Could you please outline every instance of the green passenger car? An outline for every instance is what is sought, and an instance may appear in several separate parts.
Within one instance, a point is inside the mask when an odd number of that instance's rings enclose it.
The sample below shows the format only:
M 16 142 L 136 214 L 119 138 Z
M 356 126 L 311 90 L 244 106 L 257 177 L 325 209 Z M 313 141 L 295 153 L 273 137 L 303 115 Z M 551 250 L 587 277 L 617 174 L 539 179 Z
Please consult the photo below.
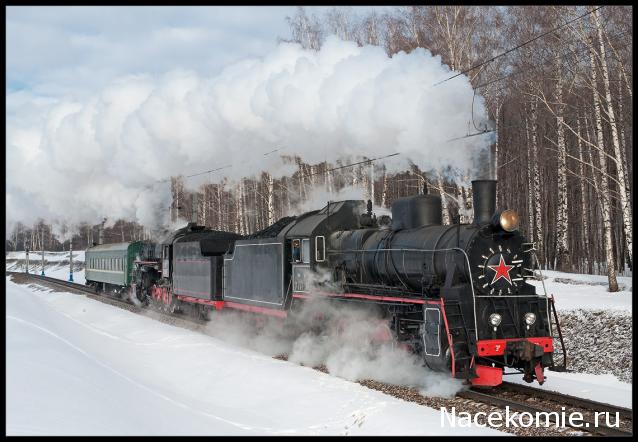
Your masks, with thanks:
M 108 286 L 126 287 L 130 285 L 132 276 L 133 264 L 137 256 L 141 255 L 144 243 L 141 240 L 136 242 L 129 242 L 99 245 L 87 249 L 85 253 L 85 277 L 87 285 L 96 285 L 104 289 Z

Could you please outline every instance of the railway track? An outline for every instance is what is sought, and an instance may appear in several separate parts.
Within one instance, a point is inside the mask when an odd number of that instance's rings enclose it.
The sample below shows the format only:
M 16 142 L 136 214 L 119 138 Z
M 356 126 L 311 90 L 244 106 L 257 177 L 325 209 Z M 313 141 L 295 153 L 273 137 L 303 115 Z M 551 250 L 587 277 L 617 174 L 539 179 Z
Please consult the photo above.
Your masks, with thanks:
M 74 290 L 83 294 L 92 299 L 122 308 L 135 313 L 145 313 L 153 318 L 172 325 L 183 326 L 188 323 L 189 328 L 202 332 L 208 322 L 183 315 L 172 314 L 152 306 L 148 306 L 144 307 L 133 302 L 129 299 L 102 293 L 98 293 L 95 289 L 82 284 L 62 280 L 50 277 L 33 274 L 26 274 L 22 272 L 11 272 L 7 271 L 6 275 L 13 275 L 14 277 L 28 279 L 45 282 L 55 286 Z
M 512 392 L 526 394 L 561 403 L 565 405 L 593 411 L 599 411 L 603 410 L 619 414 L 620 417 L 628 420 L 632 420 L 632 409 L 627 408 L 604 403 L 574 396 L 546 390 L 542 390 L 534 387 L 508 382 L 503 382 L 502 388 Z
M 44 281 L 54 284 L 58 286 L 61 286 L 84 292 L 84 293 L 97 294 L 96 290 L 85 285 L 77 283 L 62 280 L 54 278 L 30 273 L 28 274 L 21 272 L 11 272 L 7 271 L 6 273 L 10 275 L 20 276 L 24 276 L 28 279 L 30 278 L 32 279 Z
M 528 413 L 532 414 L 554 412 L 561 416 L 561 412 L 569 413 L 579 412 L 584 416 L 578 426 L 571 425 L 566 418 L 564 425 L 566 431 L 602 436 L 629 436 L 633 434 L 632 413 L 631 409 L 555 392 L 508 382 L 504 382 L 501 386 L 493 389 L 471 389 L 457 393 L 457 398 L 503 410 L 507 407 L 513 412 Z M 155 308 L 143 308 L 126 299 L 97 293 L 93 288 L 80 284 L 40 275 L 6 271 L 6 275 L 13 275 L 19 279 L 41 281 L 60 287 L 68 288 L 82 293 L 93 299 L 115 305 L 137 313 L 152 312 L 156 319 L 173 325 L 184 326 L 205 333 L 205 325 L 207 321 L 167 313 Z M 374 381 L 362 381 L 358 383 L 373 389 L 383 391 L 396 397 L 406 396 L 404 399 L 430 406 L 440 406 L 438 399 L 431 404 L 427 397 L 415 398 L 413 389 L 395 386 Z M 597 426 L 595 412 L 608 412 L 611 416 L 611 423 L 620 422 L 619 426 L 607 427 L 605 416 L 599 417 Z M 395 390 L 403 392 L 397 395 Z M 288 359 L 284 356 L 277 359 Z
M 541 416 L 541 423 L 549 422 L 553 427 L 557 422 L 568 431 L 585 433 L 601 436 L 629 436 L 633 434 L 632 410 L 630 409 L 587 399 L 513 383 L 505 382 L 500 386 L 491 390 L 473 389 L 456 394 L 461 398 L 486 404 L 499 409 L 509 408 L 512 412 L 529 413 L 533 416 Z M 582 414 L 582 419 L 574 421 L 568 417 L 576 412 Z

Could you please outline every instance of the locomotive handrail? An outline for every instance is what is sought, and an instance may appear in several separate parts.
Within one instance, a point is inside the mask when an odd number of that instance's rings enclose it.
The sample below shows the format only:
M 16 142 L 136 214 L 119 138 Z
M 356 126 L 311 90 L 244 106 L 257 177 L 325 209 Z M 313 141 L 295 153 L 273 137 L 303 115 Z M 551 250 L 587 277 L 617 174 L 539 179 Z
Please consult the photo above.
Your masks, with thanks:
M 535 264 L 537 265 L 537 269 L 540 275 L 542 285 L 546 300 L 547 317 L 550 329 L 550 335 L 554 336 L 553 335 L 553 330 L 550 312 L 549 297 L 548 299 L 546 287 L 544 283 L 544 277 L 541 269 L 540 262 L 533 248 L 530 250 L 534 258 Z M 557 316 L 553 302 L 553 294 L 552 296 L 552 308 L 554 308 L 554 313 L 558 321 Z M 560 331 L 559 324 L 557 326 Z M 562 335 L 561 340 L 562 342 Z M 564 344 L 563 347 L 564 350 Z
M 547 293 L 546 288 L 544 282 L 544 277 L 541 270 L 540 263 L 540 262 L 537 257 L 536 253 L 532 250 L 531 250 L 534 257 L 535 261 L 537 265 L 537 269 L 540 275 L 541 279 L 541 281 L 545 295 L 547 298 Z
M 454 251 L 461 252 L 465 258 L 465 262 L 467 265 L 468 277 L 469 277 L 472 295 L 474 319 L 476 341 L 478 338 L 478 330 L 476 312 L 476 298 L 469 259 L 464 249 L 457 247 L 452 248 L 441 249 L 397 248 L 369 249 L 370 250 L 363 249 L 333 250 L 328 251 L 329 254 L 337 254 L 351 252 L 362 252 L 395 251 L 403 252 L 402 259 L 405 260 L 405 251 L 428 253 L 432 253 Z

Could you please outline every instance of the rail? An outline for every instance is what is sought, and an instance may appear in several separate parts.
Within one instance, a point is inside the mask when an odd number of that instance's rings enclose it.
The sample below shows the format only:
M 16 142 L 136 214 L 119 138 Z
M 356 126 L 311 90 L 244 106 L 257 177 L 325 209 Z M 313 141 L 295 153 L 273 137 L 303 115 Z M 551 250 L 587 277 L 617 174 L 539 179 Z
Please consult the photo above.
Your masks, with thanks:
M 551 406 L 560 406 L 562 411 L 566 412 L 564 405 L 572 406 L 584 411 L 581 419 L 574 423 L 571 419 L 562 419 L 563 425 L 577 431 L 600 436 L 632 436 L 634 427 L 628 427 L 633 411 L 625 408 L 552 392 L 508 383 L 504 383 L 502 387 L 491 390 L 472 389 L 457 393 L 457 397 L 486 404 L 495 407 L 504 409 L 508 406 L 510 410 L 545 417 L 545 425 L 549 426 L 550 419 L 557 427 L 561 423 L 560 412 L 551 410 Z M 625 419 L 625 428 L 619 428 L 599 425 L 597 418 L 591 414 L 597 412 L 617 413 Z M 525 394 L 530 397 L 520 400 L 501 396 L 502 391 L 513 391 L 519 394 Z M 539 399 L 550 402 L 541 403 Z
M 556 402 L 566 405 L 573 406 L 598 412 L 601 408 L 611 412 L 618 412 L 621 417 L 632 420 L 633 410 L 628 408 L 584 398 L 574 396 L 549 390 L 545 390 L 525 385 L 508 382 L 503 382 L 501 388 L 506 390 L 518 392 L 544 398 Z
M 45 276 L 30 273 L 18 272 L 7 271 L 6 273 L 12 275 L 26 275 L 27 277 L 52 283 L 57 285 L 66 287 L 92 294 L 96 294 L 98 293 L 95 289 L 82 284 L 67 281 Z

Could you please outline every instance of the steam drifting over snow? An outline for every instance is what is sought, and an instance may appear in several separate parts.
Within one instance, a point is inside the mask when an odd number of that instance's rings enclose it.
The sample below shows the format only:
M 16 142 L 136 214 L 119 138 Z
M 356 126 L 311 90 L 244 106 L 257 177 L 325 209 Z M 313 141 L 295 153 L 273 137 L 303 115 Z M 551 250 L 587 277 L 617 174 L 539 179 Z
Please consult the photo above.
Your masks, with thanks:
M 125 76 L 83 102 L 62 101 L 40 106 L 38 116 L 17 114 L 8 119 L 8 221 L 30 222 L 41 216 L 71 222 L 98 222 L 105 218 L 124 218 L 152 226 L 167 219 L 170 194 L 168 183 L 149 185 L 172 175 L 187 174 L 232 164 L 232 168 L 221 171 L 232 180 L 266 170 L 276 176 L 291 171 L 278 155 L 298 155 L 311 164 L 347 157 L 374 157 L 396 152 L 402 153 L 385 163 L 390 171 L 405 167 L 410 160 L 424 169 L 449 167 L 466 170 L 491 141 L 486 135 L 452 142 L 447 141 L 466 134 L 472 117 L 472 87 L 464 75 L 434 88 L 433 84 L 451 74 L 449 68 L 424 48 L 388 57 L 381 47 L 361 46 L 330 37 L 320 51 L 306 50 L 295 44 L 282 44 L 270 54 L 232 64 L 213 78 L 182 70 L 171 71 L 158 78 L 145 75 Z M 482 97 L 475 97 L 473 119 L 480 126 L 488 119 Z M 278 148 L 277 155 L 262 155 Z
M 369 379 L 392 384 L 419 388 L 423 395 L 430 396 L 452 397 L 463 388 L 461 381 L 450 377 L 448 373 L 434 372 L 423 366 L 422 358 L 398 347 L 390 341 L 381 339 L 385 332 L 390 333 L 387 322 L 373 308 L 346 304 L 337 305 L 318 300 L 303 305 L 294 316 L 287 318 L 284 326 L 278 319 L 261 318 L 257 321 L 249 315 L 232 312 L 217 313 L 207 327 L 209 332 L 224 341 L 243 346 L 273 356 L 287 353 L 289 361 L 312 367 L 324 365 L 330 374 L 352 381 Z

